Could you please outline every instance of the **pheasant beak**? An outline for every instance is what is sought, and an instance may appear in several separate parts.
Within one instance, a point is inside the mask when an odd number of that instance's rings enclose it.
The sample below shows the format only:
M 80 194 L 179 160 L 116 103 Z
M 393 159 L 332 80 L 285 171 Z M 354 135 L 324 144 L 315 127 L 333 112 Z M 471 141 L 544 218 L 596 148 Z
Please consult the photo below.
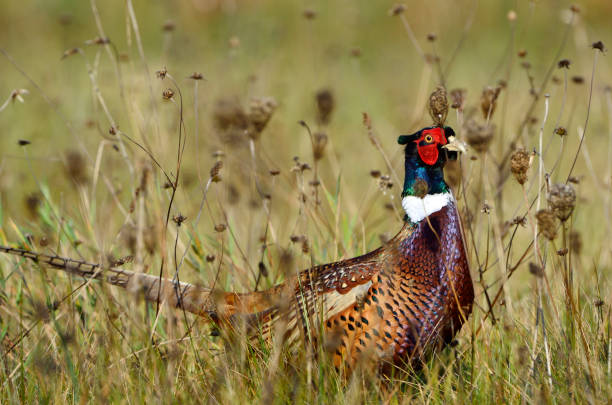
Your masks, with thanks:
M 454 136 L 449 136 L 448 139 L 448 143 L 444 145 L 442 145 L 442 148 L 452 152 L 457 152 L 464 153 L 467 151 L 467 147 L 465 143 L 465 142 L 459 140 Z

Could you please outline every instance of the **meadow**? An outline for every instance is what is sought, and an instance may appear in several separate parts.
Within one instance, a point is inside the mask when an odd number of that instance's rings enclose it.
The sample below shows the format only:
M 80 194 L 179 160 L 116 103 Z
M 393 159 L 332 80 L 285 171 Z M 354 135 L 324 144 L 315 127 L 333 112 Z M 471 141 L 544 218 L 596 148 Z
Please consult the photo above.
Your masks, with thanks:
M 468 147 L 458 162 L 447 165 L 446 176 L 459 204 L 476 294 L 473 314 L 451 345 L 431 358 L 422 370 L 400 372 L 386 378 L 358 372 L 346 378 L 330 365 L 325 346 L 291 348 L 263 343 L 251 347 L 238 336 L 226 342 L 209 323 L 171 308 L 147 304 L 138 293 L 80 279 L 15 257 L 0 255 L 0 403 L 200 403 L 611 403 L 612 395 L 612 67 L 606 46 L 612 46 L 612 4 L 604 1 L 421 1 L 399 5 L 392 1 L 192 0 L 182 2 L 37 0 L 0 2 L 0 244 L 170 277 L 234 292 L 270 288 L 301 269 L 367 253 L 394 235 L 402 226 L 403 151 L 396 138 L 432 124 L 427 108 L 430 95 L 439 85 L 447 90 L 449 108 L 446 123 Z

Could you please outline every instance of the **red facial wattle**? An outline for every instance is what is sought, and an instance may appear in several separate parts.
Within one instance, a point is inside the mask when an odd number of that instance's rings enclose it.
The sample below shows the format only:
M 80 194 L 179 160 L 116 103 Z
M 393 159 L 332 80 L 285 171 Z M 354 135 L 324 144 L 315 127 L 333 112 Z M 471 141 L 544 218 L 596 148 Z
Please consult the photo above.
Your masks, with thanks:
M 428 165 L 434 165 L 437 161 L 439 156 L 438 145 L 445 145 L 447 141 L 442 128 L 432 128 L 423 131 L 420 138 L 415 141 L 417 145 L 417 151 L 422 161 Z

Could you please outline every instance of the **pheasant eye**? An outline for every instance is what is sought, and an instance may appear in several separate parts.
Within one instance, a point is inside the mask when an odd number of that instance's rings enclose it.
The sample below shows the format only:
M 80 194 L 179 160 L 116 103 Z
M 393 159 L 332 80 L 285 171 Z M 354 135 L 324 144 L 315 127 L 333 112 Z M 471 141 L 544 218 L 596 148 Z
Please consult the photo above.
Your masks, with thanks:
M 425 142 L 430 143 L 434 142 L 433 141 L 433 137 L 431 135 L 427 134 L 424 138 Z

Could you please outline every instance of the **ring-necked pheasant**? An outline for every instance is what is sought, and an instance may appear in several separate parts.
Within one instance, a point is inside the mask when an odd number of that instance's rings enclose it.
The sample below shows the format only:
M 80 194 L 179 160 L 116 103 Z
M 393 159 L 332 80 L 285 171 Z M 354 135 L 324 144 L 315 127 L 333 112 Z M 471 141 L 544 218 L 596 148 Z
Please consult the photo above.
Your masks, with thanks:
M 401 135 L 397 141 L 405 147 L 405 178 L 401 202 L 406 214 L 404 225 L 396 236 L 379 248 L 365 255 L 308 269 L 269 290 L 242 294 L 212 291 L 206 288 L 115 268 L 104 268 L 99 265 L 7 247 L 0 247 L 0 251 L 22 256 L 82 277 L 102 280 L 124 288 L 135 286 L 142 291 L 146 299 L 155 302 L 162 301 L 198 315 L 208 317 L 222 327 L 243 323 L 251 336 L 268 338 L 276 333 L 288 340 L 301 338 L 307 342 L 320 341 L 321 337 L 333 340 L 333 362 L 338 367 L 344 366 L 351 371 L 359 360 L 373 360 L 376 365 L 411 363 L 418 366 L 426 354 L 452 340 L 471 312 L 474 293 L 465 250 L 461 223 L 452 193 L 443 178 L 443 167 L 448 158 L 456 158 L 457 152 L 448 146 L 454 135 L 450 127 L 429 127 L 410 135 Z

